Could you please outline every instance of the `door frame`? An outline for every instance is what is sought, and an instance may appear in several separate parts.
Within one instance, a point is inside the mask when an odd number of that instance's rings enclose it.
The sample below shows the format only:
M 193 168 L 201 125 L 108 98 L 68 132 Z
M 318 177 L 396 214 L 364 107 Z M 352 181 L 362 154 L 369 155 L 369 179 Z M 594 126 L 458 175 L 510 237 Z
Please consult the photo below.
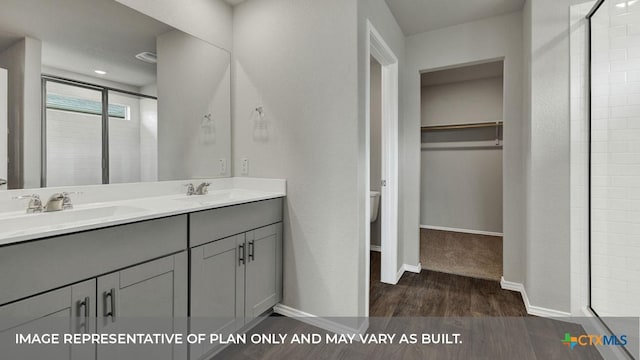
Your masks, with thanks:
M 399 160 L 398 139 L 399 78 L 398 59 L 371 22 L 367 20 L 366 55 L 365 67 L 366 71 L 365 130 L 365 163 L 366 172 L 365 181 L 366 185 L 365 204 L 365 245 L 366 311 L 368 315 L 369 305 L 370 258 L 370 243 L 371 239 L 370 228 L 370 185 L 371 137 L 370 133 L 371 123 L 370 108 L 371 100 L 370 57 L 374 58 L 381 64 L 382 70 L 382 124 L 381 128 L 382 140 L 381 144 L 382 158 L 382 180 L 387 183 L 381 187 L 380 215 L 381 227 L 381 282 L 397 285 L 398 279 L 398 188 L 399 184 L 398 167 Z

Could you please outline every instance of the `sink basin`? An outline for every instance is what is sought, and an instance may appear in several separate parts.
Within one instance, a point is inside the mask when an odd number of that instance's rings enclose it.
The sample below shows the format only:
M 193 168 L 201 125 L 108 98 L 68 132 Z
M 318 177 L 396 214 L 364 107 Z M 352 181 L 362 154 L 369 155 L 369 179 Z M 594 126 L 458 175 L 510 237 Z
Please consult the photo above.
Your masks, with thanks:
M 223 190 L 212 192 L 206 195 L 182 196 L 173 200 L 184 202 L 196 203 L 201 204 L 211 204 L 216 203 L 238 201 L 261 195 L 259 193 L 245 190 L 231 189 L 233 190 Z
M 142 208 L 126 206 L 104 206 L 106 207 L 82 208 L 49 213 L 25 214 L 13 214 L 8 216 L 0 217 L 0 233 L 11 233 L 28 231 L 37 228 L 47 227 L 58 228 L 69 224 L 93 220 L 109 219 L 140 212 L 147 211 Z

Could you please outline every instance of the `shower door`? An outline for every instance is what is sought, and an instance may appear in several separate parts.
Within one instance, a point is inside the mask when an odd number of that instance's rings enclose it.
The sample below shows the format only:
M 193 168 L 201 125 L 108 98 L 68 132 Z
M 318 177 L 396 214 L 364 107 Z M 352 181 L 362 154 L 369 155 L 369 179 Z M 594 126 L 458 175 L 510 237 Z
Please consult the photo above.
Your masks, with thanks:
M 637 357 L 638 319 L 640 312 L 640 1 L 607 0 L 598 2 L 588 18 L 590 23 L 590 234 L 590 307 L 612 333 L 618 335 L 626 334 L 631 339 L 626 349 Z

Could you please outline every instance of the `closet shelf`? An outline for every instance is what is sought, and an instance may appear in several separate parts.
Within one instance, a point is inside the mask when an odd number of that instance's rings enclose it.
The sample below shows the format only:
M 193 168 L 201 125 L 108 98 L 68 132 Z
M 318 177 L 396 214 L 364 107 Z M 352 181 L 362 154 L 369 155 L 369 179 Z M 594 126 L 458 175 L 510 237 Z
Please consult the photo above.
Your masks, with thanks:
M 498 121 L 494 122 L 469 123 L 459 124 L 442 125 L 424 126 L 421 127 L 421 131 L 428 131 L 451 130 L 459 129 L 482 128 L 499 127 L 503 126 L 503 121 Z

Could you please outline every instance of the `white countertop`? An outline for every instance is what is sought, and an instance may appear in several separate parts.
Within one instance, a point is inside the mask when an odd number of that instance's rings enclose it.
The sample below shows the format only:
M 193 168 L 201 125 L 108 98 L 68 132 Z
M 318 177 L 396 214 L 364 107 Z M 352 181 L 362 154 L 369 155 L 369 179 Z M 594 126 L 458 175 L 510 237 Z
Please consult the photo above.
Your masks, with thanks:
M 31 191 L 21 190 L 7 191 L 0 195 L 0 202 L 11 196 L 33 193 L 40 193 L 45 204 L 48 195 L 60 191 L 69 191 L 80 190 L 84 195 L 88 191 L 101 192 L 99 198 L 108 197 L 108 190 L 118 190 L 118 196 L 113 196 L 117 200 L 91 202 L 90 195 L 82 201 L 74 201 L 74 209 L 51 213 L 26 214 L 24 209 L 0 212 L 0 247 L 26 241 L 148 220 L 264 200 L 286 197 L 286 184 L 285 180 L 259 179 L 231 178 L 208 180 L 212 184 L 208 195 L 198 195 L 188 196 L 175 190 L 182 188 L 186 181 L 139 184 L 131 184 L 129 188 L 124 185 L 115 185 L 112 189 L 108 189 L 109 185 L 85 188 L 41 189 Z M 122 189 L 132 193 L 130 199 L 123 198 Z M 161 188 L 166 188 L 169 194 L 158 195 L 163 192 Z M 141 191 L 141 185 L 146 191 Z

